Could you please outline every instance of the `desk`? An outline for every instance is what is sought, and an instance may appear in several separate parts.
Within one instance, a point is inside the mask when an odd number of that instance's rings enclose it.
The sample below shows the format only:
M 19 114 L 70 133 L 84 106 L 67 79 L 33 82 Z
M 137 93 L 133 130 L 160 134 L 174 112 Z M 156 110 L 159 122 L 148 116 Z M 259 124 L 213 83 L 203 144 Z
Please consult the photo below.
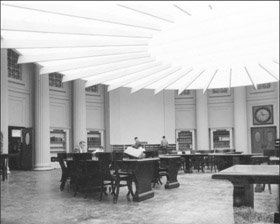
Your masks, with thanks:
M 180 159 L 182 158 L 179 156 L 166 156 L 161 155 L 163 156 L 159 156 L 160 160 L 160 167 L 168 169 L 167 170 L 167 174 L 168 172 L 167 178 L 167 182 L 165 185 L 165 189 L 170 189 L 179 187 L 180 184 L 178 183 L 177 176 L 179 167 L 178 165 L 178 161 L 181 162 Z
M 192 159 L 195 158 L 200 158 L 203 162 L 204 157 L 208 155 L 209 154 L 171 154 L 168 156 L 179 156 L 183 159 L 184 167 L 184 172 L 187 173 L 193 173 L 192 164 Z
M 211 153 L 207 155 L 209 156 L 213 156 L 215 160 L 217 167 L 218 171 L 220 171 L 230 167 L 237 164 L 247 164 L 247 165 L 251 164 L 251 157 L 253 156 L 260 155 L 258 154 L 245 154 L 247 153 L 241 154 L 222 153 Z
M 225 179 L 231 181 L 234 187 L 233 194 L 233 206 L 237 207 L 244 206 L 254 207 L 254 195 L 253 184 L 279 184 L 280 180 L 279 173 L 279 165 L 236 165 L 221 171 L 218 173 L 212 175 L 212 179 Z
M 159 158 L 146 158 L 142 159 L 125 159 L 118 161 L 118 163 L 121 168 L 130 170 L 133 172 L 135 184 L 136 186 L 136 191 L 134 194 L 133 201 L 138 202 L 154 197 L 154 193 L 152 190 L 151 184 L 153 176 L 154 168 L 154 162 L 159 161 Z

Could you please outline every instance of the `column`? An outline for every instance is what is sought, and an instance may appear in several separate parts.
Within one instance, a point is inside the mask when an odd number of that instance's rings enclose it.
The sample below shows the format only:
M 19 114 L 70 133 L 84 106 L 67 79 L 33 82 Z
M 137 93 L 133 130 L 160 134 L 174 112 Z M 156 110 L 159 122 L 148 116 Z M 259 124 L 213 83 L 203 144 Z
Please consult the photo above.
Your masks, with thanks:
M 51 170 L 50 155 L 50 113 L 49 90 L 49 79 L 48 75 L 39 75 L 39 71 L 40 67 L 36 64 L 35 71 L 35 164 L 34 169 L 39 171 L 44 170 Z
M 197 143 L 197 150 L 208 150 L 210 149 L 209 144 L 209 133 L 208 114 L 208 99 L 207 90 L 204 94 L 202 90 L 196 90 L 196 123 Z
M 104 115 L 105 131 L 104 135 L 105 139 L 105 145 L 104 147 L 105 151 L 112 151 L 112 149 L 110 145 L 110 92 L 107 91 L 108 87 L 106 86 L 104 86 L 104 109 L 105 117 Z
M 234 89 L 234 138 L 234 143 L 236 151 L 242 151 L 246 153 L 249 153 L 248 140 L 247 119 L 247 115 L 246 94 L 246 87 L 237 87 L 235 88 Z
M 3 153 L 8 153 L 8 122 L 9 118 L 8 107 L 8 70 L 7 53 L 7 49 L 1 49 L 1 131 L 3 135 L 3 139 L 2 146 Z
M 80 79 L 73 81 L 73 141 L 74 147 L 79 144 L 80 141 L 84 141 L 87 142 L 86 121 L 86 102 L 85 85 L 85 81 Z M 84 149 L 86 153 L 87 150 L 87 146 Z

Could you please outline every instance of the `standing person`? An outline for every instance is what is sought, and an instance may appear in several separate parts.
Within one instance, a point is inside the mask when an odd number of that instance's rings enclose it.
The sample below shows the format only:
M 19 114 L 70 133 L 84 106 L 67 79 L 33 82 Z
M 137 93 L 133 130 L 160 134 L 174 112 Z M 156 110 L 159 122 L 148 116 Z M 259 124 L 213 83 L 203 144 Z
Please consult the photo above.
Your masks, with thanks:
M 76 146 L 74 152 L 75 153 L 83 153 L 84 152 L 84 148 L 86 144 L 86 142 L 85 141 L 81 141 L 80 140 L 79 145 Z
M 135 143 L 133 147 L 137 149 L 140 147 L 141 147 L 141 143 L 138 139 L 138 137 L 136 137 L 134 138 L 135 142 Z
M 163 136 L 161 142 L 160 147 L 161 145 L 162 153 L 167 154 L 168 145 L 168 141 L 166 140 L 165 136 Z

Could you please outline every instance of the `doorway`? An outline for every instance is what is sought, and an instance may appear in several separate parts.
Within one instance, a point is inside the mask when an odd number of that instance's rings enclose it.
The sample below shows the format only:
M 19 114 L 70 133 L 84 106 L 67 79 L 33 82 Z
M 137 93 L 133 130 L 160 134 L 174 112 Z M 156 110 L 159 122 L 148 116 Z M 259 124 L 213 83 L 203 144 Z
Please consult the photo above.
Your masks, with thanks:
M 269 127 L 257 127 L 251 128 L 251 139 L 252 153 L 263 153 L 264 149 L 274 149 L 274 142 L 276 138 L 276 126 L 271 126 Z
M 8 146 L 8 153 L 14 155 L 10 157 L 9 162 L 9 167 L 11 170 L 16 169 L 20 169 L 21 167 L 21 158 L 22 140 L 22 129 L 25 127 L 13 126 L 9 126 L 8 129 L 8 141 L 9 139 Z
M 16 169 L 32 169 L 33 165 L 32 140 L 32 128 L 28 128 L 16 126 L 9 126 L 8 129 L 8 133 L 9 145 L 8 150 L 9 154 L 10 154 L 14 155 L 10 157 L 9 162 L 9 167 L 11 170 Z

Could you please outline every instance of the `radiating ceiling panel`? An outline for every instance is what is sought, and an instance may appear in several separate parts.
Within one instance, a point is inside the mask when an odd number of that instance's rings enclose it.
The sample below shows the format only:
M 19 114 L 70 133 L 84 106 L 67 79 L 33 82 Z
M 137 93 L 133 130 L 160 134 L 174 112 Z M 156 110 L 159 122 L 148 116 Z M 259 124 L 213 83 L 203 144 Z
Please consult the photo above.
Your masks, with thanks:
M 109 91 L 123 86 L 132 88 L 132 92 L 136 92 L 144 88 L 154 89 L 156 94 L 165 89 L 177 89 L 179 93 L 186 89 L 226 88 L 240 86 L 255 85 L 267 82 L 274 82 L 279 80 L 279 2 L 267 1 L 252 2 L 246 1 L 239 2 L 207 1 L 144 1 L 130 2 L 122 1 L 106 2 L 96 1 L 80 2 L 76 1 L 70 2 L 57 1 L 53 2 L 15 2 L 1 1 L 1 48 L 8 48 L 16 50 L 20 54 L 18 63 L 36 63 L 42 66 L 41 73 L 60 72 L 63 76 L 63 82 L 78 79 L 85 79 L 88 86 L 101 83 L 109 86 Z

